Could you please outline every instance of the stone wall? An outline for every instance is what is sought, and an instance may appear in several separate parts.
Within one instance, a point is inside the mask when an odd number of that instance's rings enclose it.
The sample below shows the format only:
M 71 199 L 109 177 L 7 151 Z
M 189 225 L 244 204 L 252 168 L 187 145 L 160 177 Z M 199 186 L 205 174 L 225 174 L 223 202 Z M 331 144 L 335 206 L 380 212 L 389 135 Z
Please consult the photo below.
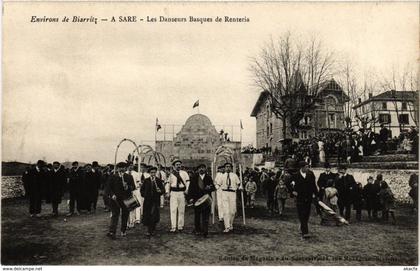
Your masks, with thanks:
M 361 183 L 365 185 L 369 176 L 376 178 L 377 174 L 382 174 L 385 181 L 387 181 L 395 195 L 398 202 L 403 203 L 407 203 L 412 202 L 408 194 L 410 190 L 408 183 L 409 178 L 411 174 L 416 173 L 418 174 L 418 170 L 397 170 L 375 169 L 360 169 L 350 168 L 347 172 L 355 177 L 356 181 Z M 19 197 L 24 195 L 24 190 L 22 182 L 20 176 L 2 176 L 1 190 L 2 194 L 2 199 L 6 198 L 10 198 Z M 321 168 L 314 168 L 312 169 L 318 179 L 320 173 L 325 170 Z M 250 164 L 251 156 L 247 159 Z
M 403 203 L 407 203 L 412 202 L 408 194 L 410 190 L 408 183 L 411 174 L 416 173 L 418 174 L 418 170 L 379 169 L 366 169 L 354 168 L 350 168 L 346 171 L 350 174 L 353 175 L 356 181 L 362 183 L 362 185 L 365 185 L 369 176 L 371 176 L 375 179 L 378 174 L 382 174 L 384 180 L 388 183 L 396 198 L 398 202 Z M 319 175 L 325 170 L 323 168 L 313 168 L 313 172 L 318 179 Z

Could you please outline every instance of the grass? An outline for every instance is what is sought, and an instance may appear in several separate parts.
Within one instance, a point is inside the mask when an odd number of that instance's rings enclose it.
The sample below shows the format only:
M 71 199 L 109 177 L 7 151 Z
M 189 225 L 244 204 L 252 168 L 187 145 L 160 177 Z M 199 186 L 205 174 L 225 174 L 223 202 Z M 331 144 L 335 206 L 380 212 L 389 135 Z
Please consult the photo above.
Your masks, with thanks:
M 193 211 L 190 206 L 186 211 L 186 225 L 184 234 L 169 234 L 169 209 L 166 205 L 161 214 L 161 220 L 157 228 L 158 235 L 149 239 L 145 237 L 145 228 L 140 225 L 130 230 L 125 238 L 118 236 L 117 240 L 110 240 L 105 236 L 109 222 L 109 213 L 104 213 L 100 207 L 96 214 L 68 218 L 64 221 L 64 215 L 57 218 L 50 217 L 46 214 L 41 218 L 30 218 L 27 213 L 27 205 L 24 199 L 2 200 L 2 240 L 1 261 L 3 265 L 418 265 L 418 259 L 418 230 L 417 217 L 406 207 L 397 208 L 397 224 L 368 222 L 364 216 L 361 222 L 355 222 L 348 226 L 339 227 L 318 225 L 320 220 L 313 210 L 309 227 L 313 237 L 307 240 L 300 240 L 299 225 L 293 200 L 288 200 L 286 211 L 283 217 L 269 215 L 264 208 L 264 200 L 259 198 L 257 208 L 248 210 L 246 225 L 241 225 L 242 217 L 235 218 L 235 233 L 225 235 L 221 233 L 222 225 L 210 225 L 209 239 L 203 239 L 192 234 L 193 226 Z M 43 205 L 43 213 L 49 213 L 52 207 Z M 59 210 L 64 213 L 68 207 L 62 203 Z

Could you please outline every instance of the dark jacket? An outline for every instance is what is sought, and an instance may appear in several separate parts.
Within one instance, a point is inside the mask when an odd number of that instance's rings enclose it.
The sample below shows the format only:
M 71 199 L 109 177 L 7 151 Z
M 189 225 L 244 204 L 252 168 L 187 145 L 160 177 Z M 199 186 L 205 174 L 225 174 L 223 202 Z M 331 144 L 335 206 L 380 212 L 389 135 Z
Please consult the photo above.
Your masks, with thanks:
M 328 183 L 331 179 L 332 183 L 332 186 L 334 186 L 335 179 L 337 178 L 337 174 L 330 172 L 328 175 L 326 172 L 322 172 L 324 173 L 321 173 L 317 182 L 317 185 L 319 189 L 319 193 L 321 200 L 324 194 L 325 190 L 325 189 L 328 185 Z
M 61 203 L 62 198 L 65 190 L 66 182 L 67 178 L 67 174 L 65 170 L 61 165 L 57 171 L 54 170 L 54 169 L 50 171 L 49 186 L 49 196 L 50 200 L 54 203 Z
M 302 203 L 308 203 L 312 202 L 314 196 L 316 197 L 318 194 L 318 190 L 316 186 L 315 180 L 315 176 L 312 171 L 308 170 L 306 174 L 306 178 L 305 178 L 301 175 L 300 171 L 292 176 L 292 182 L 294 182 L 294 185 L 292 185 L 292 191 L 298 192 L 297 193 L 297 204 Z
M 131 197 L 132 193 L 132 191 L 136 189 L 135 188 L 134 180 L 132 176 L 126 173 L 123 174 L 123 178 L 121 178 L 118 173 L 111 176 L 110 176 L 108 184 L 107 182 L 106 194 L 111 198 L 114 194 L 117 198 L 117 200 L 124 200 Z M 126 188 L 124 188 L 123 180 L 124 178 L 124 180 L 126 184 Z
M 355 196 L 357 185 L 355 180 L 353 176 L 348 174 L 344 175 L 346 176 L 337 176 L 335 183 L 335 187 L 337 188 L 338 194 L 338 202 L 341 203 L 345 204 L 349 204 L 353 203 Z
M 211 197 L 211 192 L 215 190 L 215 188 L 211 176 L 207 174 L 205 174 L 203 181 L 203 186 L 201 189 L 199 185 L 200 180 L 201 182 L 199 174 L 194 174 L 190 181 L 189 187 L 187 193 L 187 200 L 191 200 L 191 198 L 194 202 L 198 200 L 198 199 L 208 193 Z
M 36 167 L 34 167 L 27 171 L 23 179 L 26 194 L 30 197 L 41 198 L 45 198 L 45 196 L 47 188 L 47 181 L 45 171 L 42 169 L 39 170 L 41 171 L 37 171 Z
M 154 185 L 150 177 L 145 179 L 140 189 L 141 196 L 144 197 L 143 210 L 143 221 L 142 221 L 144 225 L 152 225 L 158 223 L 160 219 L 160 197 L 164 192 L 164 185 L 162 180 L 157 177 L 155 180 L 156 185 Z
M 80 194 L 81 187 L 82 183 L 83 172 L 81 168 L 80 167 L 76 169 L 72 168 L 70 170 L 68 178 L 69 178 L 69 182 L 68 184 L 70 193 L 76 195 Z

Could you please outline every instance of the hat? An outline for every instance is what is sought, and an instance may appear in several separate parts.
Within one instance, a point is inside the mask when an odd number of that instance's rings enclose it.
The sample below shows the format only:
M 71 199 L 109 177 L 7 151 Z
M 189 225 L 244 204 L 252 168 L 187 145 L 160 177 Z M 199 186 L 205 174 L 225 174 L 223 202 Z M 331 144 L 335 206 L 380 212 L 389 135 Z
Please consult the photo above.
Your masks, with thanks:
M 224 167 L 224 165 L 221 165 L 216 168 L 218 169 L 223 169 Z
M 178 159 L 175 159 L 172 163 L 172 165 L 174 165 L 179 162 L 180 163 L 182 164 L 182 161 Z
M 197 169 L 202 168 L 202 167 L 207 168 L 207 167 L 203 162 L 201 165 L 200 163 L 197 167 Z
M 329 162 L 325 162 L 324 164 L 324 168 L 331 168 L 331 166 Z
M 232 167 L 233 166 L 232 163 L 228 162 L 227 161 L 224 165 L 225 168 L 228 164 L 229 165 Z
M 153 166 L 151 166 L 148 170 L 148 172 L 153 171 L 151 170 L 157 171 L 157 167 Z
M 308 165 L 309 164 L 305 161 L 300 161 L 299 164 L 299 168 L 302 168 Z
M 123 162 L 119 162 L 116 166 L 118 168 L 122 168 L 127 167 L 127 163 Z
M 347 170 L 347 166 L 344 164 L 340 164 L 338 167 L 338 169 Z
M 72 164 L 72 166 L 74 166 L 78 165 L 78 162 L 76 161 L 75 160 Z
M 97 161 L 93 161 L 92 164 L 93 167 L 98 167 L 99 165 Z

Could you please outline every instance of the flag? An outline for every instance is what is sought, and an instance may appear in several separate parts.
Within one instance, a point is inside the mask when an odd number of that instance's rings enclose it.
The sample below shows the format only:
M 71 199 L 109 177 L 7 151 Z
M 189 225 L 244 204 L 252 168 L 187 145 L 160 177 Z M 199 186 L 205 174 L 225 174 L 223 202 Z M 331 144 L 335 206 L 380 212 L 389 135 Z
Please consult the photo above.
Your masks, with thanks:
M 199 105 L 199 100 L 198 100 L 194 103 L 193 108 L 200 106 Z
M 156 118 L 156 131 L 160 131 L 158 130 L 161 129 L 161 126 L 158 122 L 158 118 Z
M 241 131 L 243 129 L 243 125 L 241 119 L 240 121 L 240 125 Z

